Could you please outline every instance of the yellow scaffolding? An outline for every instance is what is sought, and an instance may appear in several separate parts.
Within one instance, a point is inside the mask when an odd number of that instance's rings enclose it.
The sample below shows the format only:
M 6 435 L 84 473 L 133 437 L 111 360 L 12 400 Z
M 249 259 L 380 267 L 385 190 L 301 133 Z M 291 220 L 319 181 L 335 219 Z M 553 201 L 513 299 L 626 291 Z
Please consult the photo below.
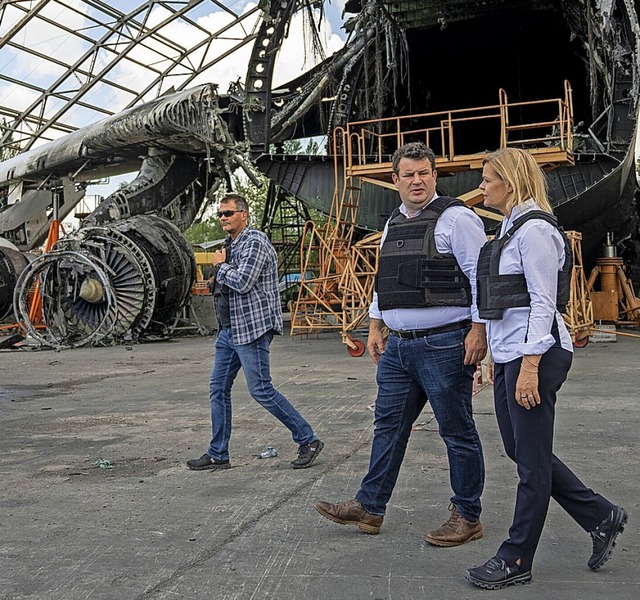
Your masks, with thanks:
M 571 276 L 570 295 L 566 311 L 563 317 L 573 341 L 575 347 L 584 347 L 593 333 L 594 325 L 594 319 L 593 306 L 589 294 L 589 289 L 583 266 L 581 246 L 582 234 L 576 231 L 567 231 L 566 233 L 570 241 L 573 255 L 573 267 Z
M 302 281 L 291 313 L 291 335 L 316 333 L 322 330 L 340 330 L 350 355 L 359 356 L 364 352 L 364 344 L 350 335 L 367 319 L 377 268 L 380 233 L 373 234 L 358 242 L 352 243 L 363 182 L 393 189 L 391 156 L 394 150 L 408 142 L 421 141 L 434 150 L 437 170 L 442 175 L 482 169 L 482 162 L 489 153 L 485 148 L 471 153 L 457 153 L 455 132 L 460 128 L 466 128 L 494 122 L 499 126 L 499 148 L 516 146 L 528 149 L 543 169 L 548 170 L 563 164 L 574 165 L 572 91 L 569 83 L 565 81 L 563 98 L 525 102 L 509 103 L 506 92 L 500 88 L 497 105 L 354 122 L 347 124 L 346 128 L 336 128 L 333 139 L 334 173 L 334 193 L 327 223 L 319 229 L 312 221 L 306 224 L 301 247 L 301 273 L 314 272 L 316 277 Z M 460 197 L 482 217 L 501 220 L 500 214 L 477 207 L 481 200 L 479 190 L 471 190 Z M 486 139 L 478 135 L 479 143 L 486 145 Z

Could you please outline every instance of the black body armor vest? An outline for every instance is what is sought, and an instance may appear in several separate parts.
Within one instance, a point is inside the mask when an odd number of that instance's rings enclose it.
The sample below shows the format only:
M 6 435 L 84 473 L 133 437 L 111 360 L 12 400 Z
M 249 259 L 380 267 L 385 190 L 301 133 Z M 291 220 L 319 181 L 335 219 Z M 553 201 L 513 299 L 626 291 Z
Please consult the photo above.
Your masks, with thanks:
M 569 241 L 553 215 L 540 210 L 535 210 L 526 213 L 515 219 L 511 228 L 501 237 L 486 243 L 481 250 L 478 261 L 477 276 L 477 301 L 479 314 L 482 319 L 501 319 L 505 308 L 530 306 L 530 299 L 524 274 L 499 274 L 499 262 L 503 247 L 511 240 L 514 233 L 528 220 L 536 218 L 545 220 L 558 229 L 563 236 L 565 247 L 565 260 L 562 270 L 558 272 L 558 282 L 556 306 L 559 312 L 564 313 L 569 299 L 572 265 L 573 267 L 572 251 Z
M 438 218 L 446 208 L 456 205 L 466 206 L 461 200 L 448 197 L 439 197 L 428 204 L 417 217 L 407 219 L 398 209 L 394 210 L 389 219 L 387 233 L 380 252 L 379 263 L 376 279 L 376 291 L 378 295 L 378 306 L 380 310 L 400 308 L 420 308 L 440 306 L 471 306 L 472 300 L 470 283 L 453 254 L 442 254 L 437 251 L 435 241 L 435 228 Z

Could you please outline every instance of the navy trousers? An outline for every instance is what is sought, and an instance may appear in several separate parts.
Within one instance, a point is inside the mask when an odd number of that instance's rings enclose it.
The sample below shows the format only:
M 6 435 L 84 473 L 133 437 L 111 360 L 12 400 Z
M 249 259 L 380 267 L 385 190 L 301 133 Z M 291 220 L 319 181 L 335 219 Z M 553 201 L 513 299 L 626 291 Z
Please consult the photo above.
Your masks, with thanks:
M 567 376 L 572 360 L 572 353 L 559 347 L 553 347 L 544 354 L 539 365 L 539 392 L 542 404 L 529 410 L 518 405 L 515 399 L 516 384 L 522 358 L 494 366 L 494 396 L 496 417 L 507 456 L 516 463 L 519 478 L 513 522 L 509 530 L 509 536 L 496 553 L 508 564 L 513 565 L 521 558 L 520 571 L 530 571 L 547 514 L 550 497 L 554 498 L 571 517 L 586 531 L 592 531 L 605 519 L 614 506 L 606 499 L 585 486 L 580 480 L 553 452 L 553 433 L 557 393 Z

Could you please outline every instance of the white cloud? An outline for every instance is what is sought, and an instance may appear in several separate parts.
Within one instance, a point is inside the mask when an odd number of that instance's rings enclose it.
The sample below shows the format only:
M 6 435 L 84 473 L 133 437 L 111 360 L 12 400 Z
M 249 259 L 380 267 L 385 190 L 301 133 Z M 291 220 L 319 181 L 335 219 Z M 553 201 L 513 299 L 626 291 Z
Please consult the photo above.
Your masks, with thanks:
M 240 80 L 245 80 L 253 42 L 249 42 L 225 58 L 219 59 L 258 28 L 260 13 L 255 13 L 229 29 L 208 44 L 191 53 L 186 62 L 193 67 L 215 61 L 214 65 L 198 74 L 192 85 L 212 82 L 218 84 L 222 93 L 226 92 L 230 83 Z M 303 72 L 315 65 L 310 48 L 304 32 L 304 16 L 298 12 L 293 18 L 289 28 L 289 36 L 285 40 L 277 59 L 274 81 L 276 85 L 299 76 Z M 166 36 L 180 45 L 187 47 L 193 47 L 206 36 L 200 31 L 188 26 L 184 22 L 174 21 L 163 31 Z M 232 21 L 231 15 L 223 11 L 214 11 L 197 19 L 198 25 L 211 33 L 220 31 Z M 324 16 L 320 36 L 325 48 L 326 54 L 330 55 L 343 46 L 344 42 L 338 33 L 333 31 L 331 22 Z M 150 64 L 160 57 L 152 48 L 139 47 L 130 55 L 144 64 Z M 133 64 L 127 70 L 123 67 L 118 70 L 119 82 L 135 78 L 138 88 L 142 87 L 139 73 Z M 179 83 L 186 77 L 184 70 L 176 69 L 173 77 L 167 78 L 161 91 Z M 153 14 L 153 20 L 162 20 L 165 16 L 165 9 L 159 8 Z M 250 3 L 244 7 L 242 14 L 246 15 L 257 5 Z M 161 69 L 168 64 L 157 63 L 157 67 Z
M 16 110 L 21 110 L 27 107 L 37 100 L 40 96 L 37 91 L 24 87 L 14 85 L 11 83 L 0 81 L 0 105 L 9 107 Z
M 47 3 L 38 14 L 49 19 L 52 23 L 47 22 L 37 16 L 29 21 L 28 26 L 21 29 L 20 35 L 17 41 L 21 44 L 47 57 L 65 56 L 62 60 L 67 61 L 68 57 L 79 56 L 89 47 L 89 43 L 83 41 L 78 37 L 67 33 L 54 24 L 58 22 L 64 22 L 65 26 L 73 30 L 81 31 L 87 24 L 85 17 L 56 3 Z M 64 68 L 52 61 L 42 58 L 36 58 L 32 55 L 19 52 L 9 66 L 11 71 L 19 72 L 22 80 L 33 81 L 44 81 L 56 78 L 64 72 Z M 9 5 L 4 9 L 3 18 L 3 29 L 0 33 L 5 34 L 19 19 L 24 18 L 24 11 L 15 9 Z M 74 6 L 81 13 L 86 10 L 87 5 L 77 0 L 70 0 L 69 4 Z
M 284 41 L 278 58 L 274 75 L 274 85 L 279 85 L 299 76 L 304 72 L 316 65 L 318 61 L 314 57 L 311 49 L 310 40 L 305 30 L 305 20 L 302 14 L 298 13 L 293 19 L 289 31 L 289 36 Z M 344 45 L 344 42 L 337 33 L 333 32 L 331 23 L 325 18 L 322 22 L 322 26 L 319 37 L 324 47 L 326 56 L 330 56 Z

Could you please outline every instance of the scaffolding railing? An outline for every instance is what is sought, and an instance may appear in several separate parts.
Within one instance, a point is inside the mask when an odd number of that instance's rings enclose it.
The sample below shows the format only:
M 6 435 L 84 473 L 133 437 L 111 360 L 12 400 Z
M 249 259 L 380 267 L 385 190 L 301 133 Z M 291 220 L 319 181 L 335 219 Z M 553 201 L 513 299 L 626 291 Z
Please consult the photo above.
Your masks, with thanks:
M 538 158 L 543 167 L 554 167 L 558 161 L 562 164 L 573 163 L 573 124 L 572 91 L 570 84 L 564 81 L 564 98 L 510 103 L 505 90 L 499 89 L 499 104 L 486 106 L 392 117 L 381 119 L 350 122 L 347 126 L 346 137 L 350 143 L 344 148 L 345 170 L 355 176 L 374 173 L 390 174 L 389 163 L 393 151 L 406 143 L 420 141 L 432 149 L 440 163 L 437 168 L 451 172 L 464 171 L 481 166 L 481 162 L 488 152 L 482 149 L 466 147 L 461 151 L 456 145 L 456 131 L 466 128 L 498 125 L 494 130 L 498 134 L 494 148 L 519 147 L 527 149 Z M 487 148 L 487 140 L 483 137 L 479 143 Z

